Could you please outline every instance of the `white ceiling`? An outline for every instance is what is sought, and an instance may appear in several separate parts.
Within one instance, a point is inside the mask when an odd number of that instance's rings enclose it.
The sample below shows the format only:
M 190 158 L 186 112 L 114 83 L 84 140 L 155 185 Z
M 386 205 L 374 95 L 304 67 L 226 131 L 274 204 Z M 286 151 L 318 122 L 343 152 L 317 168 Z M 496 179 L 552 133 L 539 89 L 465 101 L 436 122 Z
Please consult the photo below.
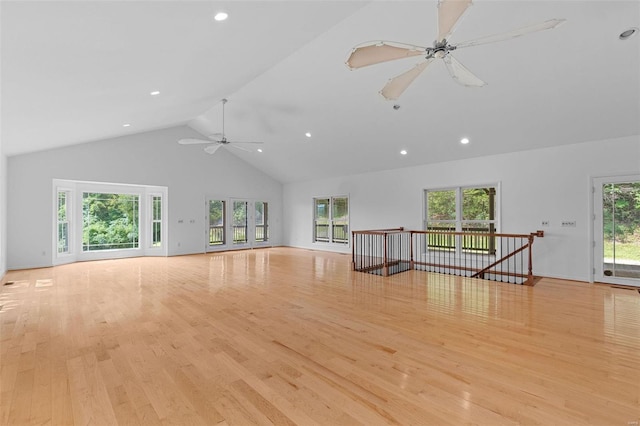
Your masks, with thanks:
M 393 1 L 363 2 L 339 1 L 210 1 L 1 2 L 1 131 L 3 152 L 12 155 L 185 124 L 205 134 L 221 131 L 221 99 L 227 97 L 225 129 L 229 140 L 264 141 L 263 153 L 229 150 L 282 182 L 356 173 L 640 134 L 640 36 L 621 42 L 617 36 L 628 27 L 640 27 L 640 1 L 475 1 L 451 39 L 452 43 L 506 31 L 553 18 L 565 18 L 568 22 L 556 29 L 527 35 L 510 41 L 458 50 L 452 54 L 489 85 L 479 89 L 460 86 L 448 76 L 443 63 L 433 63 L 396 102 L 386 101 L 377 93 L 388 79 L 412 67 L 420 59 L 410 58 L 351 71 L 343 64 L 354 45 L 379 39 L 431 46 L 436 30 L 436 1 Z M 224 23 L 213 22 L 212 15 L 222 8 L 231 15 Z M 462 135 L 471 138 L 469 146 L 458 143 Z M 160 90 L 160 96 L 149 96 L 151 90 Z M 203 146 L 183 146 L 187 149 L 201 150 Z

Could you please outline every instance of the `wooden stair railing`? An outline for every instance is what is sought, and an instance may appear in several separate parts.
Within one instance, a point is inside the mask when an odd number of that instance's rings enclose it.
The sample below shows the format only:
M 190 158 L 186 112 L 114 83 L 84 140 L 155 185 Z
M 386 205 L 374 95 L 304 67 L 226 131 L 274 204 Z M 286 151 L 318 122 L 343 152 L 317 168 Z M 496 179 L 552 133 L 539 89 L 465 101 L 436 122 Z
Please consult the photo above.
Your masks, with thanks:
M 487 232 L 421 231 L 409 231 L 402 228 L 392 228 L 352 232 L 352 270 L 387 276 L 411 269 L 443 273 L 519 284 L 534 285 L 535 279 L 533 272 L 532 247 L 535 237 L 544 237 L 544 231 L 528 234 L 510 234 Z M 442 241 L 452 242 L 443 246 Z

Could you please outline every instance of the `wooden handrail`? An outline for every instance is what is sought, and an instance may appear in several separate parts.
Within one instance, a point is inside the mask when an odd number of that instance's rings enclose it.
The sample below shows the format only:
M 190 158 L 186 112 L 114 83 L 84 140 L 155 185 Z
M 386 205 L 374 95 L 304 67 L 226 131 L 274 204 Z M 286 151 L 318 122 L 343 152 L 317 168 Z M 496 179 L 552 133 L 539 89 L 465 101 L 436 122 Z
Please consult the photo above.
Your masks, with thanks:
M 483 233 L 477 232 L 450 231 L 449 231 L 407 231 L 416 234 L 433 234 L 440 235 L 469 236 L 475 236 L 498 237 L 525 238 L 528 238 L 531 234 L 521 234 L 499 233 L 491 233 L 487 232 Z M 537 233 L 532 234 L 537 235 Z
M 488 274 L 495 277 L 506 277 L 507 281 L 528 285 L 534 285 L 532 248 L 534 237 L 544 237 L 543 231 L 527 234 L 430 230 L 406 230 L 402 228 L 395 228 L 352 231 L 352 268 L 356 270 L 380 274 L 384 276 L 410 269 L 441 271 L 467 276 L 484 278 Z M 399 241 L 407 241 L 401 236 L 392 243 L 387 239 L 399 234 L 406 234 L 410 237 L 408 251 L 404 243 L 397 247 Z M 450 237 L 443 243 L 433 242 L 431 239 L 433 235 Z M 420 247 L 428 249 L 418 251 L 427 258 L 414 259 L 414 251 Z M 496 251 L 496 239 L 500 239 L 500 249 L 505 243 L 507 250 Z M 485 261 L 490 261 L 497 253 L 503 256 L 486 266 Z M 488 245 L 478 243 L 478 239 L 487 238 Z M 369 252 L 358 252 L 359 244 Z M 528 256 L 523 258 L 521 253 L 528 249 Z M 390 265 L 400 265 L 391 271 Z M 371 259 L 380 259 L 371 265 Z M 463 237 L 472 237 L 471 242 Z M 502 265 L 507 265 L 504 270 Z

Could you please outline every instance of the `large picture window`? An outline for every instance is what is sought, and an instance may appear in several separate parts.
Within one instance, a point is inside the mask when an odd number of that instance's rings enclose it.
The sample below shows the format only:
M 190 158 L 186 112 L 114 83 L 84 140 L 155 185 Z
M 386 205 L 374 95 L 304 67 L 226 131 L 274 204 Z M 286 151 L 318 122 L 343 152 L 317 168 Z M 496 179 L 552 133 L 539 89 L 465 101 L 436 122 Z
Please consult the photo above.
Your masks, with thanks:
M 314 242 L 325 242 L 343 244 L 349 244 L 349 208 L 348 197 L 344 196 L 338 196 L 334 197 L 324 197 L 314 198 L 314 235 L 313 233 Z
M 83 226 L 82 251 L 88 251 L 122 249 L 139 248 L 139 195 L 108 193 L 84 193 L 83 195 Z
M 54 179 L 53 184 L 54 189 L 53 234 L 53 264 L 67 263 L 82 260 L 92 260 L 151 255 L 166 256 L 168 252 L 167 245 L 167 208 L 166 203 L 167 187 L 61 180 Z

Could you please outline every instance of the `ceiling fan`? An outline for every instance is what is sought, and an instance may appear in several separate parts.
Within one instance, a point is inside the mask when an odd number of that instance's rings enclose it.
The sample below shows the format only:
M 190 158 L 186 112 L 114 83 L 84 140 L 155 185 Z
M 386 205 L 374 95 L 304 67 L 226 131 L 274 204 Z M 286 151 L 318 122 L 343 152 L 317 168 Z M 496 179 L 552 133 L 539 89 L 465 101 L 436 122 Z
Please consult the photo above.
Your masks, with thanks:
M 202 144 L 209 144 L 204 149 L 204 151 L 210 154 L 214 154 L 221 146 L 229 146 L 242 151 L 251 152 L 250 150 L 237 144 L 261 144 L 264 142 L 249 142 L 231 141 L 227 140 L 225 133 L 224 120 L 224 114 L 225 104 L 229 101 L 226 99 L 222 99 L 222 134 L 218 138 L 219 134 L 213 134 L 208 136 L 209 140 L 191 138 L 187 138 L 179 140 L 178 143 L 183 145 Z
M 424 60 L 416 65 L 412 69 L 389 80 L 380 93 L 385 98 L 389 100 L 396 100 L 418 76 L 436 59 L 443 60 L 451 77 L 457 82 L 465 86 L 478 87 L 487 84 L 476 76 L 450 54 L 453 50 L 511 39 L 530 33 L 554 28 L 563 23 L 566 19 L 553 19 L 537 24 L 531 25 L 505 33 L 488 36 L 469 41 L 453 44 L 449 44 L 449 39 L 466 10 L 471 6 L 473 0 L 438 0 L 438 31 L 437 40 L 433 42 L 433 47 L 424 47 L 387 41 L 368 42 L 354 48 L 346 62 L 351 70 L 379 63 L 415 56 L 424 56 Z

